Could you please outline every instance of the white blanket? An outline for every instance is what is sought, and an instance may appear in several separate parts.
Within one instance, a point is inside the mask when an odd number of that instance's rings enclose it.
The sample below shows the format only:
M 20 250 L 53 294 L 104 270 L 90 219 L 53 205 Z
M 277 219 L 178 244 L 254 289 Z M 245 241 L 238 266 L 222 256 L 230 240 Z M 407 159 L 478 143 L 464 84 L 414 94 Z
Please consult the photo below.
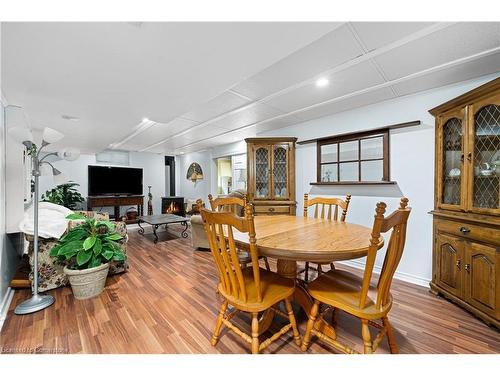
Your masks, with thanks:
M 40 237 L 47 238 L 54 238 L 59 239 L 65 232 L 67 228 L 67 222 L 69 221 L 64 218 L 74 212 L 62 206 L 47 202 L 39 202 L 39 208 L 38 231 Z M 34 222 L 33 211 L 33 205 L 27 210 L 25 211 L 23 219 L 19 226 L 20 230 L 26 234 L 33 235 Z

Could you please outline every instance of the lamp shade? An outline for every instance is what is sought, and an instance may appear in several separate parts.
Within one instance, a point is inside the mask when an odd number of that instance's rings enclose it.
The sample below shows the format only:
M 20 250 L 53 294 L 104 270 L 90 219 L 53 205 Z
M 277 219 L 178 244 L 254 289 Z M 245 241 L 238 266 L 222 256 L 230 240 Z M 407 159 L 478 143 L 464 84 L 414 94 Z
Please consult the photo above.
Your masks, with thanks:
M 57 153 L 60 158 L 65 160 L 68 161 L 73 161 L 77 159 L 80 155 L 80 151 L 78 149 L 74 148 L 65 148 L 63 149 Z
M 40 165 L 40 174 L 43 176 L 52 176 L 53 174 L 52 166 L 46 163 L 44 163 Z
M 54 177 L 54 181 L 56 184 L 57 185 L 63 184 L 67 182 L 67 177 L 61 172 L 54 168 L 53 171 Z
M 14 127 L 9 129 L 8 128 L 8 133 L 10 137 L 11 137 L 17 142 L 21 144 L 22 143 L 26 141 L 33 142 L 33 135 L 30 129 L 23 127 Z
M 42 137 L 45 142 L 51 144 L 49 143 L 54 143 L 62 139 L 65 136 L 61 133 L 53 129 L 46 127 L 43 131 L 43 135 Z

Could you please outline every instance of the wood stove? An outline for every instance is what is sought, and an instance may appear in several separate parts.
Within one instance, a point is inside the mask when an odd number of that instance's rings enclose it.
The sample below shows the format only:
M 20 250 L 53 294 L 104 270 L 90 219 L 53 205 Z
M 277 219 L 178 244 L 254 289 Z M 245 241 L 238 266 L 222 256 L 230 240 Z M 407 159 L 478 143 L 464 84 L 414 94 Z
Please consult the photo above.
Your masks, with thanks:
M 162 205 L 161 203 L 162 214 L 174 214 L 176 215 L 185 217 L 185 212 L 184 197 L 162 197 Z

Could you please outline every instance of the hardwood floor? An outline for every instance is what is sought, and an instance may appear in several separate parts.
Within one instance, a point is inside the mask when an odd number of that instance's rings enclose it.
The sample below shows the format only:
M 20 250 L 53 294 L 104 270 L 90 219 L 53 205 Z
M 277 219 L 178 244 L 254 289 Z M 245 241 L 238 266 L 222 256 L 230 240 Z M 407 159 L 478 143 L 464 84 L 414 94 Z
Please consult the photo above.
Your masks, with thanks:
M 85 301 L 75 301 L 69 287 L 49 291 L 56 299 L 55 304 L 43 311 L 29 315 L 17 316 L 13 313 L 14 307 L 28 296 L 28 290 L 16 291 L 0 336 L 0 352 L 89 353 L 249 353 L 249 348 L 231 332 L 224 328 L 220 341 L 215 348 L 210 345 L 210 339 L 220 303 L 215 295 L 216 275 L 209 252 L 193 251 L 189 239 L 162 240 L 175 235 L 161 232 L 158 245 L 131 230 L 128 250 L 130 269 L 128 273 L 109 277 L 105 291 L 97 298 Z M 392 289 L 395 302 L 390 317 L 401 353 L 500 353 L 500 333 L 453 304 L 429 293 L 428 289 L 395 280 Z M 341 312 L 338 316 L 338 334 L 340 339 L 361 351 L 360 321 Z M 272 344 L 264 353 L 301 353 L 290 335 Z M 336 353 L 333 349 L 314 340 L 308 353 Z M 248 316 L 240 314 L 234 322 L 248 333 L 250 329 Z M 297 315 L 302 336 L 305 330 L 305 316 L 301 313 Z M 386 339 L 376 353 L 388 353 Z M 276 320 L 271 328 L 274 333 L 280 328 L 280 321 Z

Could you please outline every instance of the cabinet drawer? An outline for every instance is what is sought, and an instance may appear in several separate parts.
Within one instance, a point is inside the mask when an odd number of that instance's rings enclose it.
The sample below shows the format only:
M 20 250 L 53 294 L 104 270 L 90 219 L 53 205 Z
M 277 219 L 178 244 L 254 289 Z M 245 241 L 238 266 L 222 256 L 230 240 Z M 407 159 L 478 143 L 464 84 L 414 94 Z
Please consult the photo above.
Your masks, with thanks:
M 437 219 L 435 222 L 435 227 L 439 232 L 451 234 L 462 238 L 466 238 L 500 246 L 500 230 L 492 228 L 480 226 L 463 222 L 459 222 Z
M 290 206 L 255 206 L 254 209 L 256 214 L 290 214 Z

